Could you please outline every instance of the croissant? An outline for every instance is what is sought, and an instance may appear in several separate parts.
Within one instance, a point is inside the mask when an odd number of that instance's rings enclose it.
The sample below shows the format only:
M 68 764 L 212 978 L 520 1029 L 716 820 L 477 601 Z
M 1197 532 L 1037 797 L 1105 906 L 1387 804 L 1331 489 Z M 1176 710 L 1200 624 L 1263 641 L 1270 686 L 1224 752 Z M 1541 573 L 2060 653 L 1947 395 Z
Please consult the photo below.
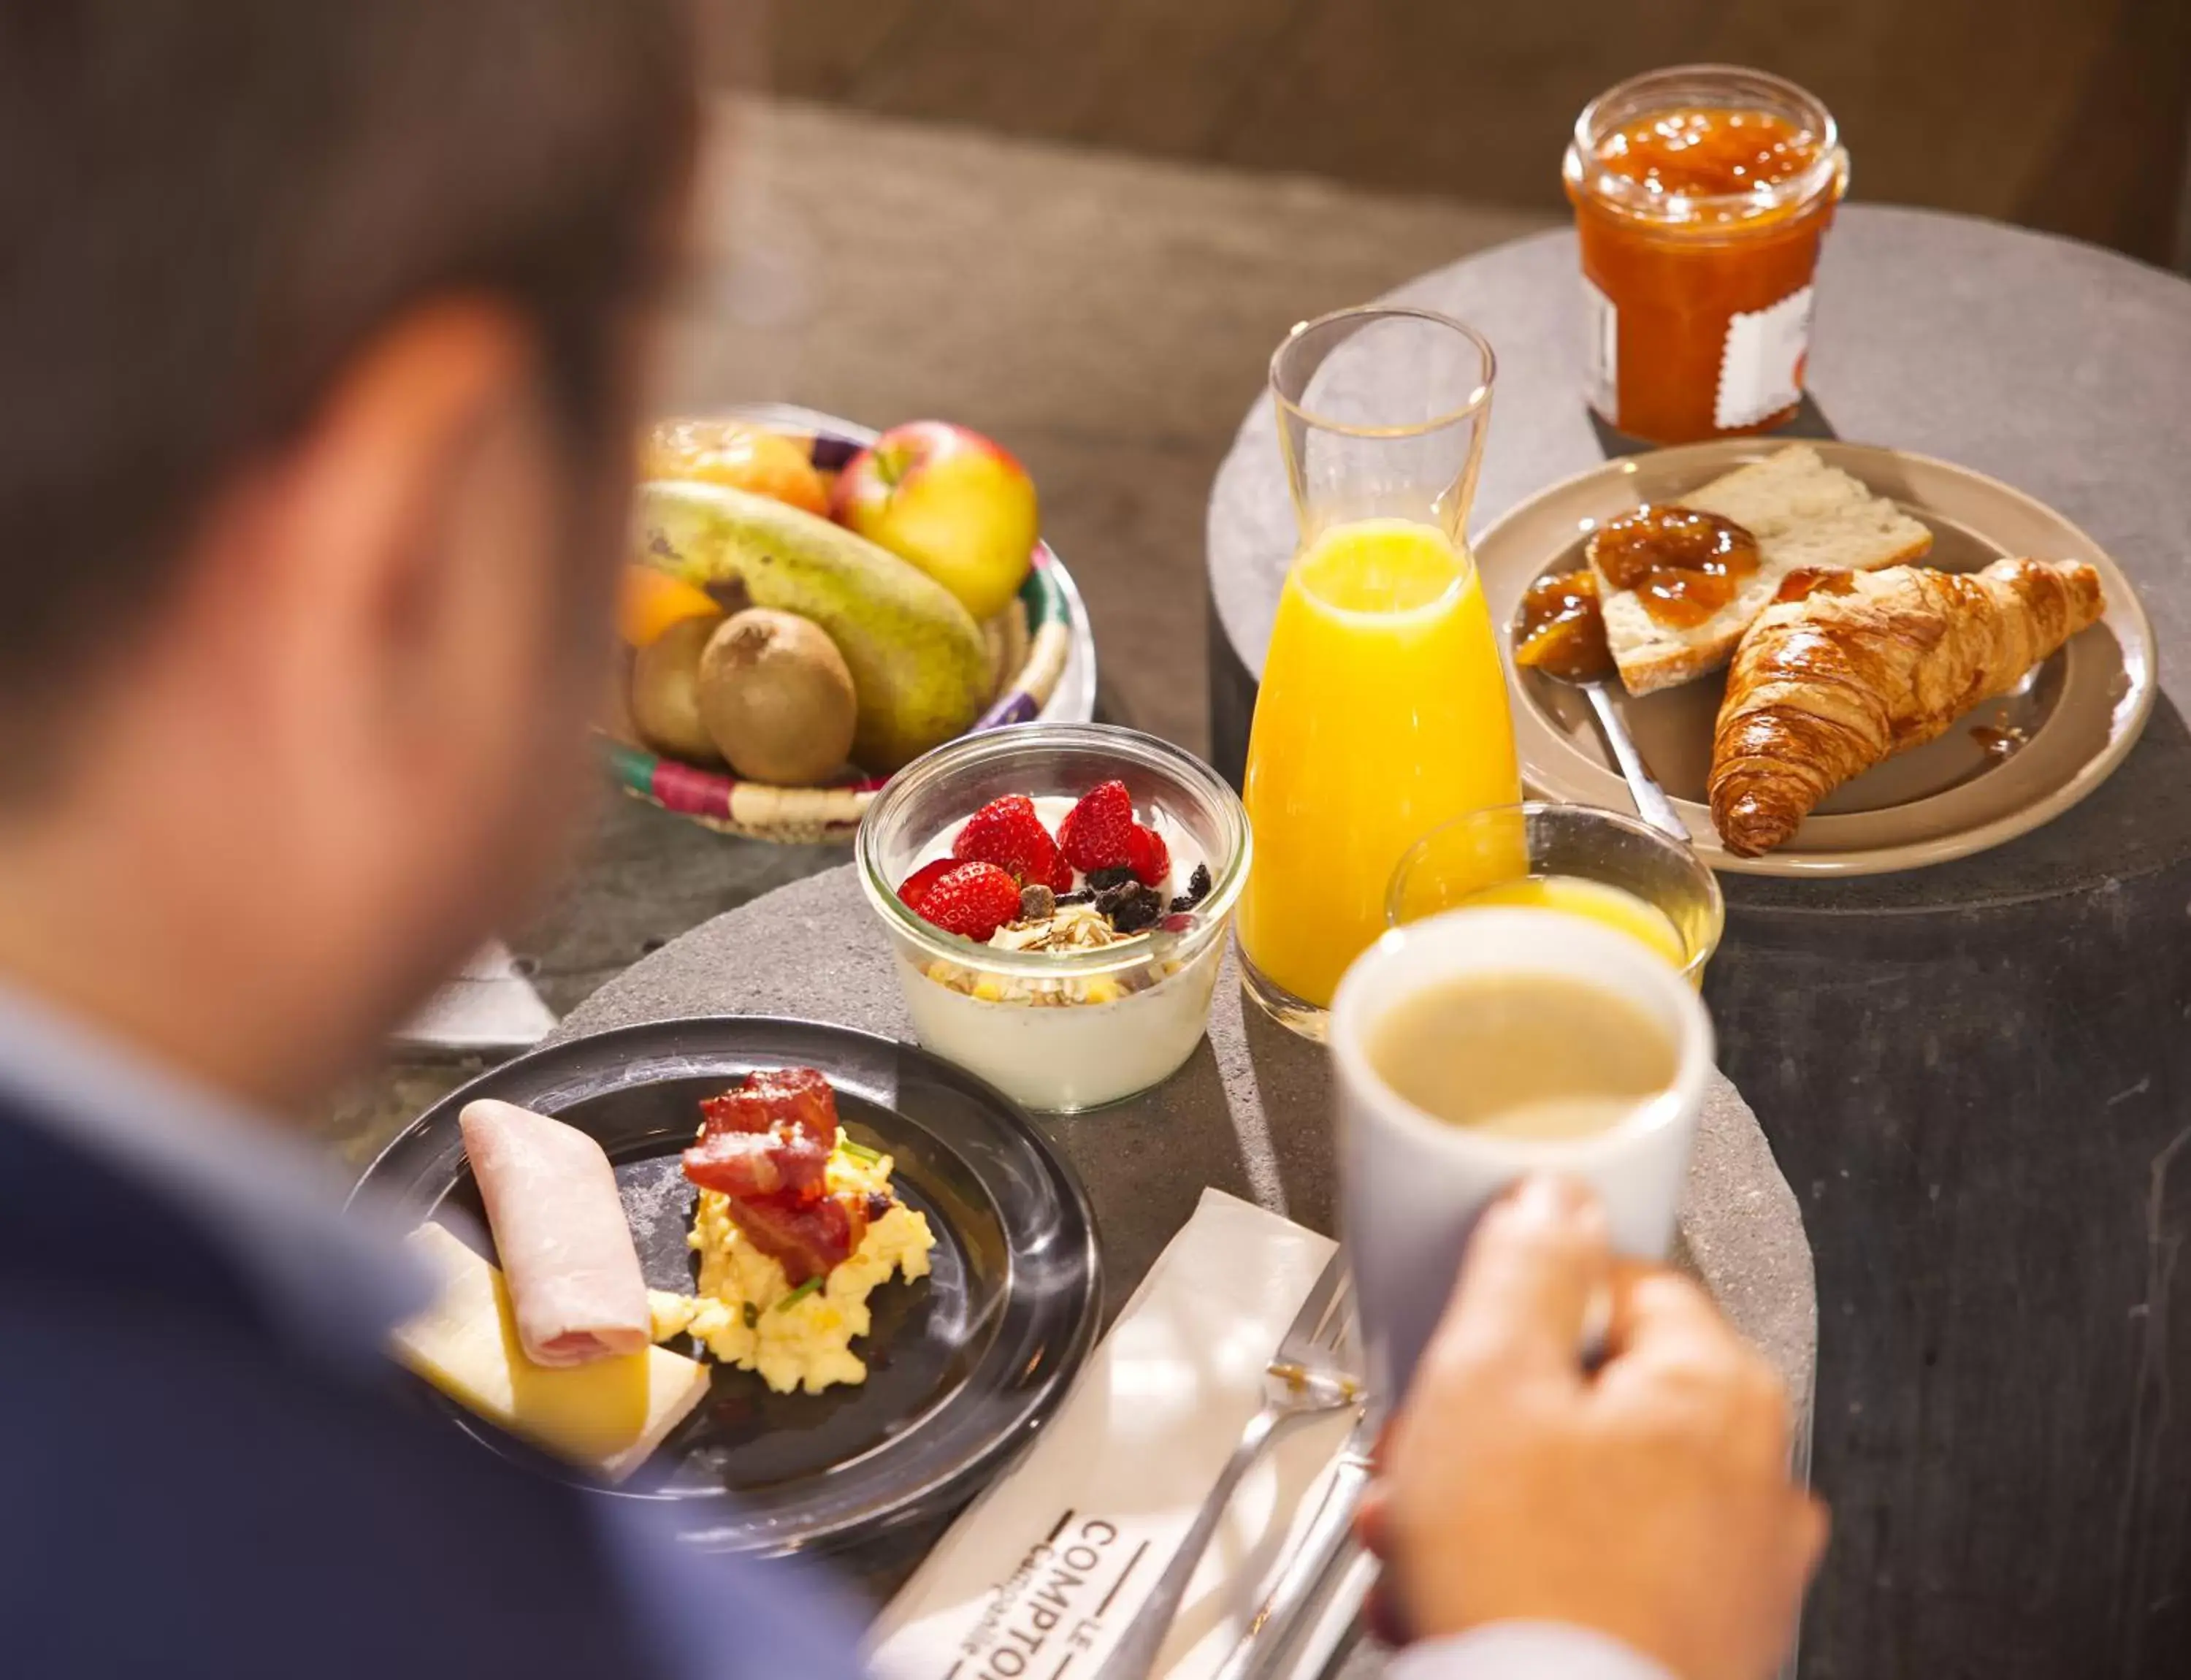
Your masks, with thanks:
M 1885 758 L 1938 737 L 1971 708 L 2012 689 L 2029 670 L 2106 610 L 2097 572 L 2082 563 L 2006 558 L 1972 575 L 1904 565 L 1872 572 L 1797 572 L 1748 631 L 1735 655 L 1716 727 L 1708 791 L 1714 824 L 1729 851 L 1756 857 L 1786 841 L 1815 806 L 1836 787 Z

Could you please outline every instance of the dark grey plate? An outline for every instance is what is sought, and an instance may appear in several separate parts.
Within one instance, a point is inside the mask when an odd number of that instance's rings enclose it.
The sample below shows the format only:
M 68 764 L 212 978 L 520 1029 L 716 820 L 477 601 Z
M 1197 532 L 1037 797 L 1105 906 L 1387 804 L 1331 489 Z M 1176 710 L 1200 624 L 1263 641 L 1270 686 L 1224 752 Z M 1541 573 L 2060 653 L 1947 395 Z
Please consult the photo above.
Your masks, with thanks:
M 459 1109 L 475 1097 L 498 1097 L 556 1117 L 596 1136 L 610 1155 L 649 1286 L 690 1291 L 696 1261 L 686 1242 L 696 1194 L 677 1163 L 698 1125 L 697 1102 L 757 1068 L 814 1066 L 831 1080 L 847 1133 L 896 1157 L 895 1186 L 907 1204 L 926 1215 L 937 1239 L 929 1279 L 885 1283 L 872 1296 L 873 1330 L 853 1346 L 870 1367 L 866 1383 L 814 1396 L 773 1394 L 758 1375 L 717 1366 L 708 1398 L 631 1480 L 600 1495 L 662 1501 L 688 1541 L 707 1549 L 782 1552 L 912 1520 L 972 1495 L 1061 1401 L 1095 1335 L 1101 1294 L 1093 1218 L 1075 1175 L 1016 1104 L 982 1080 L 914 1047 L 839 1027 L 797 1020 L 725 1017 L 649 1023 L 561 1044 L 509 1062 L 443 1100 L 395 1140 L 367 1170 L 360 1186 L 423 1221 L 450 1210 L 450 1225 L 474 1239 L 487 1228 L 457 1125 Z M 538 1466 L 538 1457 L 435 1394 L 431 1403 L 485 1445 Z

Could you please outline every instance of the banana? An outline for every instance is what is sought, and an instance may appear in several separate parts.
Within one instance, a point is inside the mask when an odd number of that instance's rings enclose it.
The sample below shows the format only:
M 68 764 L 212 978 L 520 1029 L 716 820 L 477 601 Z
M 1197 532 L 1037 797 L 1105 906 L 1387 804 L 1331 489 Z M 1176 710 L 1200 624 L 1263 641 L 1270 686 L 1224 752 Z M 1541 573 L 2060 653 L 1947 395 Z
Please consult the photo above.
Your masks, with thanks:
M 796 508 L 731 487 L 678 481 L 642 483 L 636 503 L 638 559 L 702 587 L 741 584 L 754 605 L 793 612 L 820 624 L 836 645 L 851 672 L 859 703 L 852 756 L 868 771 L 885 774 L 966 729 L 977 717 L 993 687 L 987 652 L 977 624 L 950 593 L 915 567 L 855 533 Z

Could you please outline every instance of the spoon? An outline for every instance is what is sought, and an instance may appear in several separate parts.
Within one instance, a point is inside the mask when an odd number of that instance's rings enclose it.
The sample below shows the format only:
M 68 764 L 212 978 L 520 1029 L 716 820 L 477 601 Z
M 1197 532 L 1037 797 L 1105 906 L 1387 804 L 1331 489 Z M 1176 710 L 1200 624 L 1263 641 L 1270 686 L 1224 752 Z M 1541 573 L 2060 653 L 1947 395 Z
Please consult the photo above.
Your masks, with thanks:
M 1692 844 L 1687 827 L 1665 792 L 1644 762 L 1608 684 L 1615 671 L 1599 610 L 1597 578 L 1587 570 L 1548 575 L 1537 580 L 1526 593 L 1513 632 L 1516 663 L 1530 667 L 1545 678 L 1578 688 L 1585 693 L 1625 779 L 1638 815 L 1649 825 L 1686 845 Z

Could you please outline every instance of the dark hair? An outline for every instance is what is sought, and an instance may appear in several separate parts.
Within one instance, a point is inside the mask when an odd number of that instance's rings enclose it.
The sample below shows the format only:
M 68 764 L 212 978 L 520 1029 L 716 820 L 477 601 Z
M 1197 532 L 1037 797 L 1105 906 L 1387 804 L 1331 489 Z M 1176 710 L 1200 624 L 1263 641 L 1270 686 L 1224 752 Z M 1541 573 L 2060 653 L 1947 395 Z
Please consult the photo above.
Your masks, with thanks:
M 0 707 L 20 706 L 75 669 L 108 631 L 161 594 L 188 526 L 227 471 L 304 423 L 349 357 L 404 309 L 441 293 L 465 291 L 505 298 L 538 325 L 559 408 L 582 431 L 604 418 L 617 318 L 661 276 L 674 197 L 690 162 L 697 107 L 691 25 L 680 0 L 0 0 Z

